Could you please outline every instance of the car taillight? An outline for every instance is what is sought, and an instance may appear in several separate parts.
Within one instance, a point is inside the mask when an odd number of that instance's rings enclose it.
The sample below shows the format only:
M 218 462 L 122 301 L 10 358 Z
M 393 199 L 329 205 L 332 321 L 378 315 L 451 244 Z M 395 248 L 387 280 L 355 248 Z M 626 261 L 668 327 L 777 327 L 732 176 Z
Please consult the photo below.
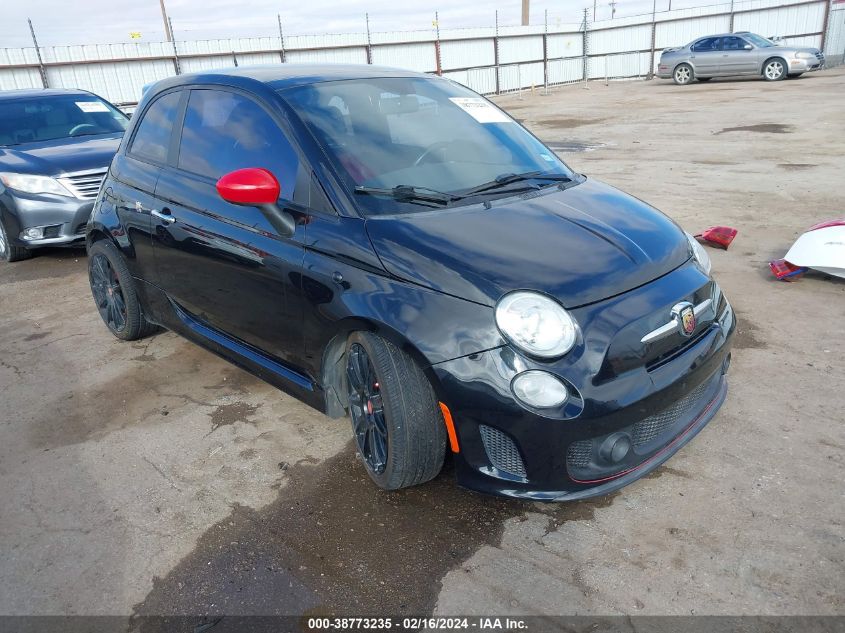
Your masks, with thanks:
M 710 243 L 725 249 L 726 250 L 738 233 L 736 229 L 724 226 L 715 226 L 706 229 L 700 233 L 695 235 L 696 238 Z
M 780 259 L 769 262 L 770 268 L 778 280 L 789 280 L 789 278 L 802 274 L 807 271 L 807 267 L 799 267 L 792 264 L 784 259 Z

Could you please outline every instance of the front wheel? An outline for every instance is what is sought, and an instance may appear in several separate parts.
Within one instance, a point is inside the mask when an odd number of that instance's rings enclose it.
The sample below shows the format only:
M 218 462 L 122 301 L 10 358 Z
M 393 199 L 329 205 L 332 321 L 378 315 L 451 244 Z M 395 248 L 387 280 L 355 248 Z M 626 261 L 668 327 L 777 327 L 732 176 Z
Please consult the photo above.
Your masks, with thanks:
M 0 219 L 0 260 L 10 262 L 20 261 L 32 257 L 32 252 L 28 249 L 16 246 L 11 243 L 8 238 L 4 227 Z
M 346 354 L 346 373 L 350 414 L 358 451 L 370 477 L 381 488 L 391 490 L 417 485 L 434 478 L 442 469 L 446 446 L 446 429 L 433 389 L 420 367 L 409 355 L 381 337 L 368 332 L 355 332 L 348 338 Z
M 674 83 L 678 85 L 688 85 L 694 78 L 694 73 L 692 67 L 687 64 L 681 64 L 675 68 L 673 75 Z
M 766 62 L 763 69 L 763 76 L 768 81 L 778 81 L 784 79 L 787 75 L 785 62 L 782 59 L 776 58 Z

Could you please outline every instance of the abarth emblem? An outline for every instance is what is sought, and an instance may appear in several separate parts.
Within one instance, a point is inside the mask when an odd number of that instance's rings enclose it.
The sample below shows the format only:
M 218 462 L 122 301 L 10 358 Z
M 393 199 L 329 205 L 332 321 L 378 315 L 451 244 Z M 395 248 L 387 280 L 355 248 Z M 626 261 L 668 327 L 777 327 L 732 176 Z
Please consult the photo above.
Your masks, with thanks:
M 678 326 L 678 329 L 683 336 L 688 337 L 695 331 L 697 323 L 693 305 L 688 302 L 681 302 L 672 307 L 671 313 Z

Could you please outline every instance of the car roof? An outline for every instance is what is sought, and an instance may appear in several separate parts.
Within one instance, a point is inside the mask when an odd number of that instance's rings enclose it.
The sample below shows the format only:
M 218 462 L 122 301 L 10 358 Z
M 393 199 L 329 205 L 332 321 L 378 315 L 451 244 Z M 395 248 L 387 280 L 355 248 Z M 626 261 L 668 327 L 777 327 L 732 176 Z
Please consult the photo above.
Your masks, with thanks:
M 751 32 L 745 31 L 737 31 L 739 32 L 713 34 L 696 38 L 692 41 L 697 41 L 703 39 L 715 37 L 725 37 L 741 35 L 746 35 L 751 34 Z
M 166 87 L 206 83 L 213 83 L 237 85 L 252 81 L 262 83 L 275 90 L 297 86 L 330 81 L 390 77 L 432 77 L 432 75 L 413 71 L 365 64 L 280 64 L 249 66 L 216 69 L 173 77 L 156 83 L 156 93 Z
M 6 90 L 0 91 L 0 100 L 51 96 L 66 95 L 84 95 L 95 96 L 86 91 L 78 89 L 15 89 L 13 90 Z

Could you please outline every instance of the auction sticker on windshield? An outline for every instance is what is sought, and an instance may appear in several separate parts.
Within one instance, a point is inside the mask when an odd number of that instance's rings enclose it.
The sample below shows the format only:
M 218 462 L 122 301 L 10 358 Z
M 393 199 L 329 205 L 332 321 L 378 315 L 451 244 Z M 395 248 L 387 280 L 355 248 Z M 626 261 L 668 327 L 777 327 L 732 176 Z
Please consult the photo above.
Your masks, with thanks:
M 79 109 L 86 113 L 103 112 L 109 112 L 108 107 L 104 103 L 96 101 L 89 101 L 85 102 L 75 102 L 75 103 Z
M 464 98 L 454 97 L 449 99 L 480 123 L 506 123 L 512 121 L 505 113 L 495 107 L 483 98 Z

